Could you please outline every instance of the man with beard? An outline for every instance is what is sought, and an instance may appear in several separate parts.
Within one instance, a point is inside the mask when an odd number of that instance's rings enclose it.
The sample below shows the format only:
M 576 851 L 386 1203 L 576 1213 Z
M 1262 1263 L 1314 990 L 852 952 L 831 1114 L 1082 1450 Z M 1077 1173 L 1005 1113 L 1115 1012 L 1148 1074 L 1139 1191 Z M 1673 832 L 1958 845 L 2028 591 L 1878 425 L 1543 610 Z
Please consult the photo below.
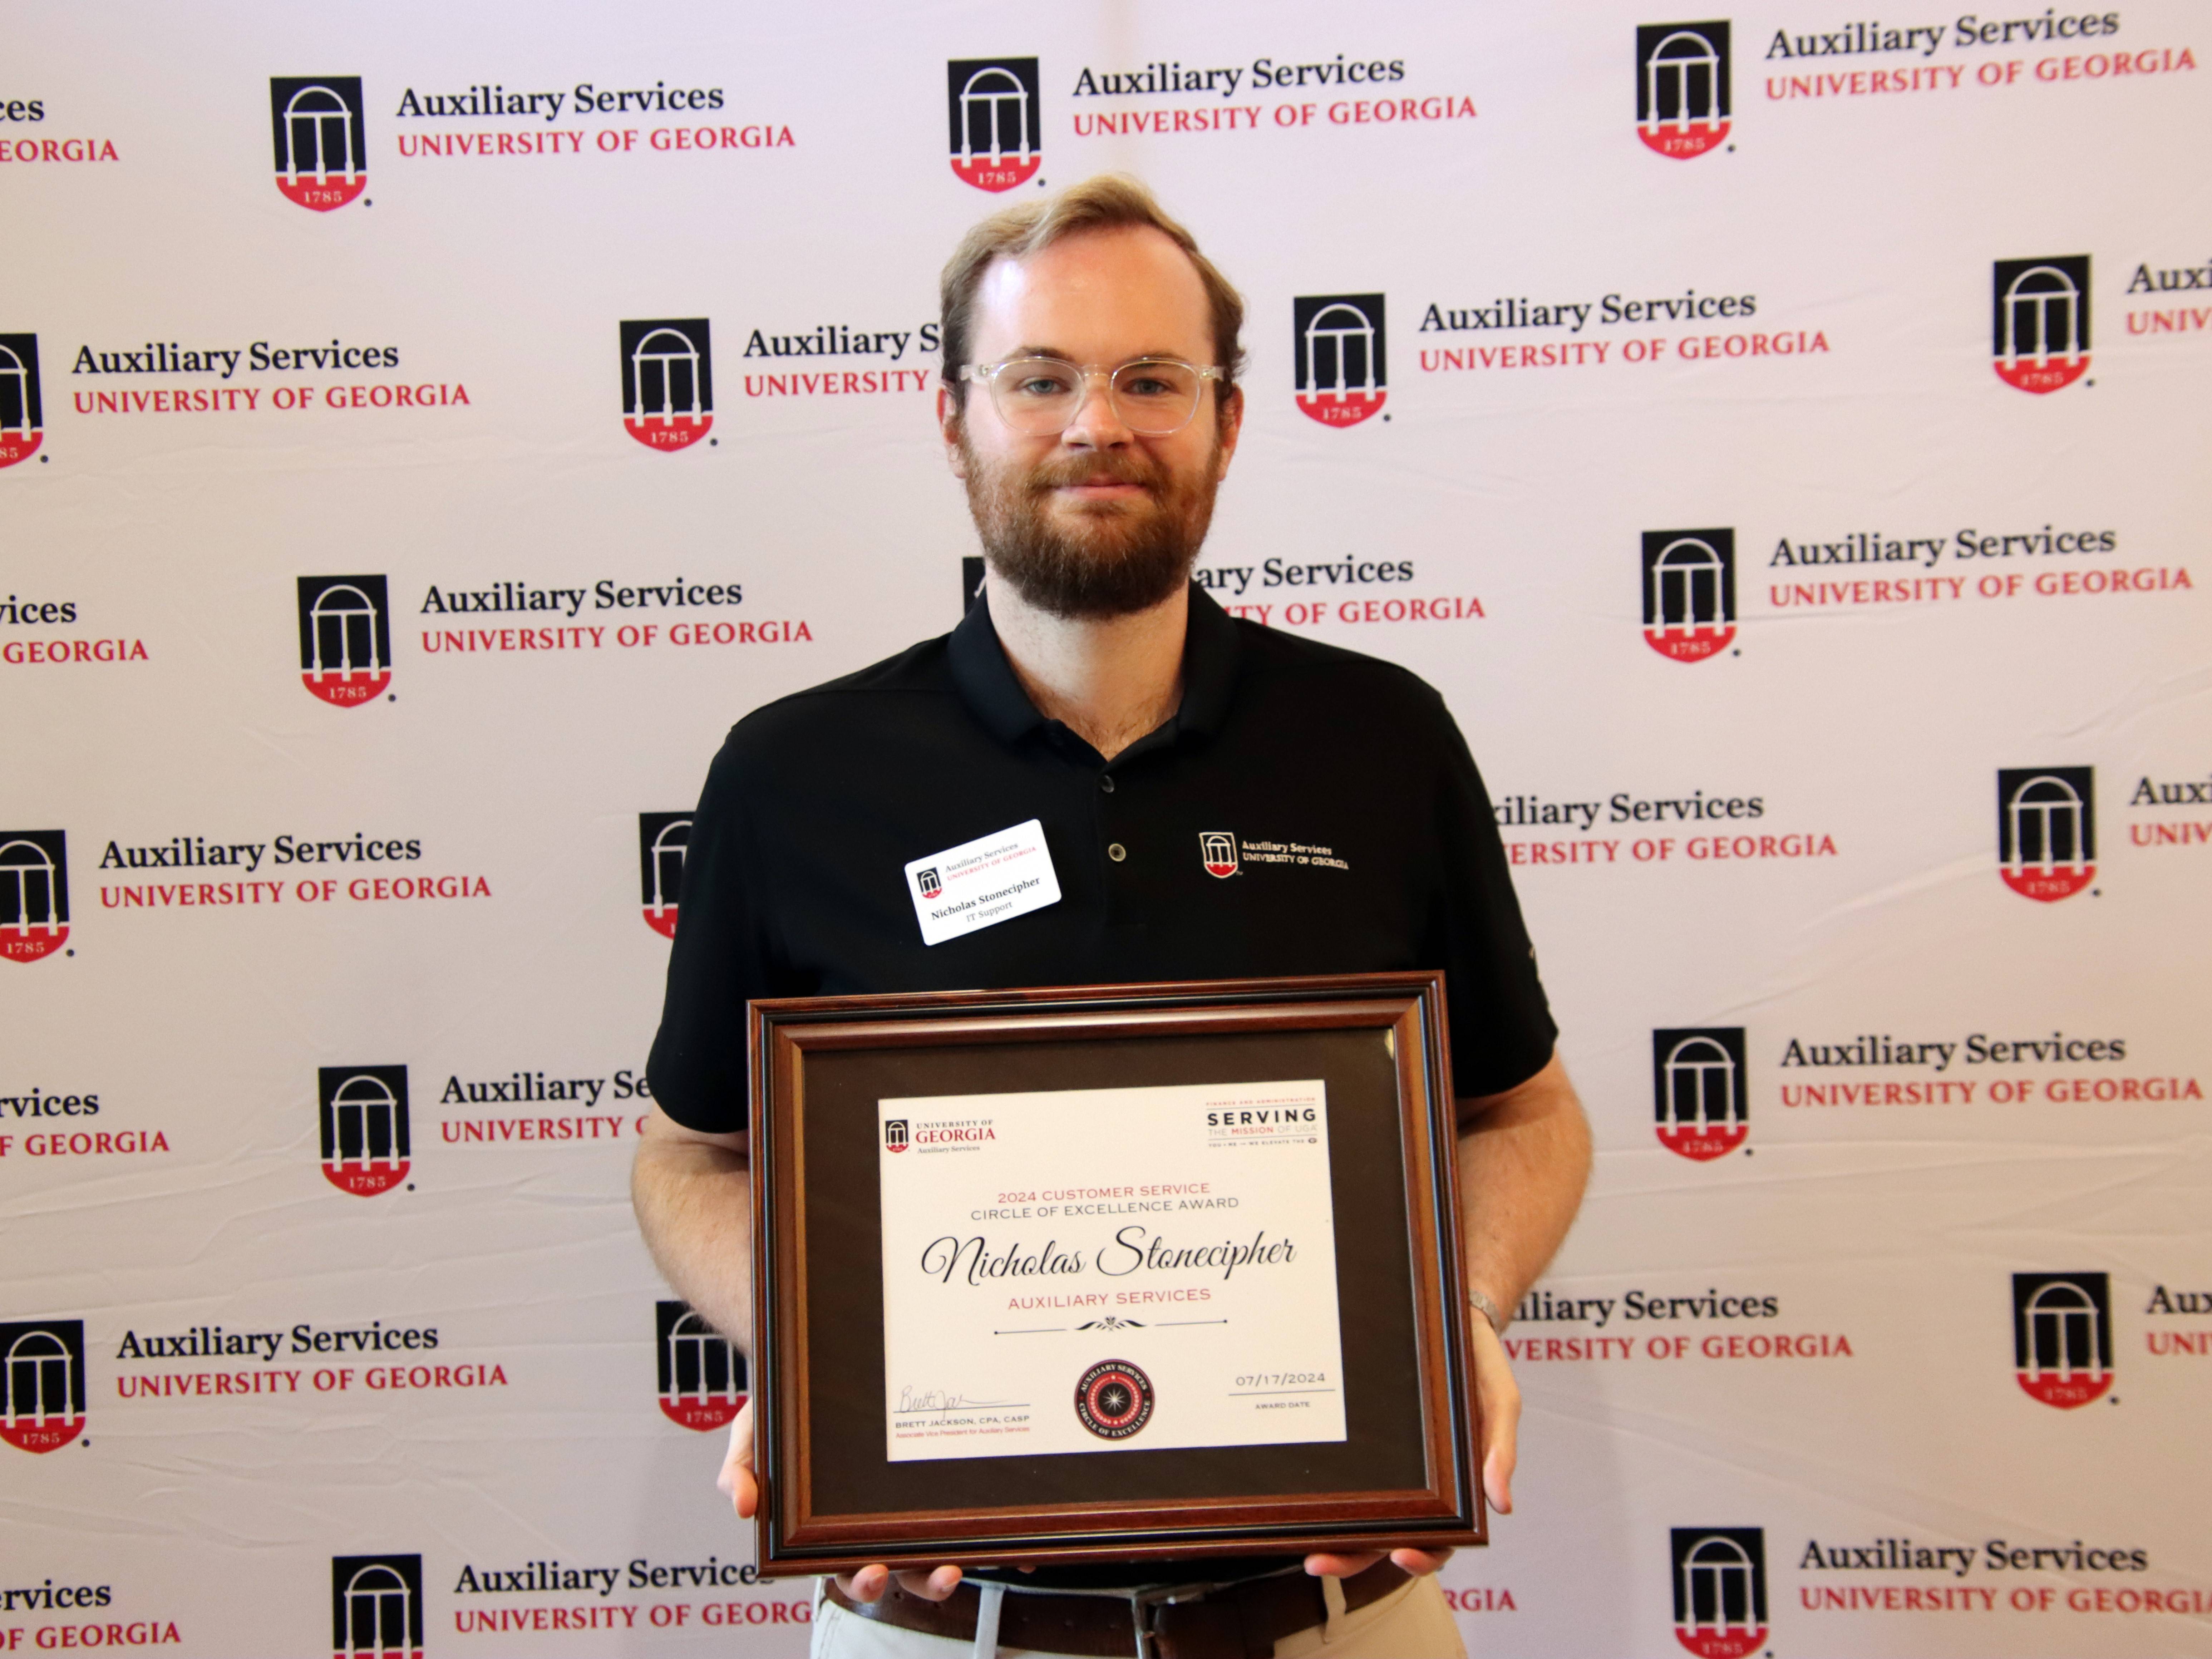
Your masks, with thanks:
M 1241 430 L 1241 300 L 1183 230 L 1133 182 L 1103 178 L 988 219 L 966 238 L 943 276 L 942 439 L 983 543 L 988 581 L 958 629 L 872 668 L 757 709 L 735 726 L 712 769 L 693 823 L 633 1194 L 643 1232 L 668 1279 L 719 1330 L 750 1346 L 744 1000 L 755 997 L 1334 973 L 1437 967 L 1446 970 L 1467 1229 L 1465 1256 L 1490 1502 L 1509 1512 L 1519 1398 L 1496 1333 L 1565 1235 L 1588 1172 L 1588 1127 L 1563 1069 L 1485 789 L 1442 699 L 1402 668 L 1230 618 L 1190 577 Z M 1459 1654 L 1456 1628 L 1432 1576 L 1449 1553 L 1346 1550 L 1297 1558 L 999 1571 L 863 1570 L 837 1581 L 817 1611 L 816 1653 L 950 1656 L 985 1648 L 1133 1655 L 1136 1589 L 1208 1577 L 1205 1597 L 1144 1613 L 1169 1656 Z M 908 863 L 1034 819 L 1041 824 L 1060 900 L 931 945 Z M 735 1425 L 722 1480 L 742 1516 L 756 1506 L 749 1411 Z M 1304 866 L 1237 859 L 1237 836 L 1317 849 Z

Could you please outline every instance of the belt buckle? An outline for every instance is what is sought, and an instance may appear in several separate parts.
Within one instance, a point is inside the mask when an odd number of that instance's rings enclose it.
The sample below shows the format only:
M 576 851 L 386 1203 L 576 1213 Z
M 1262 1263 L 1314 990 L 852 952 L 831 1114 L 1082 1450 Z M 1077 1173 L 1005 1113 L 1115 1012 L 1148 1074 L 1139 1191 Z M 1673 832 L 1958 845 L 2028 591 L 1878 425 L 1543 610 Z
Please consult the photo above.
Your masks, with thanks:
M 1158 1607 L 1201 1600 L 1216 1586 L 1211 1581 L 1135 1590 L 1130 1593 L 1137 1659 L 1159 1659 L 1159 1652 L 1152 1623 L 1152 1615 Z

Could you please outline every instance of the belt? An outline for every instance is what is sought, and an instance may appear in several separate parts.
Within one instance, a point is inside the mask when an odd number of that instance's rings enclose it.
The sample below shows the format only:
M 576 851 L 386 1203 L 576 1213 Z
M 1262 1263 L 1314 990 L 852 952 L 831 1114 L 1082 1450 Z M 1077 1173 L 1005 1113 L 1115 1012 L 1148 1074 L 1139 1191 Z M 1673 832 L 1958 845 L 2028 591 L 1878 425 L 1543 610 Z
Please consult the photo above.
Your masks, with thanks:
M 997 1644 L 1006 1648 L 1108 1659 L 1271 1659 L 1277 1639 L 1325 1623 L 1328 1611 L 1320 1578 L 1296 1571 L 1219 1586 L 1200 1583 L 1110 1595 L 1071 1595 L 1011 1589 L 998 1607 Z M 844 1595 L 833 1579 L 824 1583 L 827 1599 L 858 1617 L 934 1637 L 973 1643 L 984 1597 L 975 1581 L 963 1582 L 945 1601 L 933 1601 L 902 1590 L 895 1580 L 877 1602 L 860 1602 Z M 1372 1605 L 1407 1583 L 1409 1575 L 1386 1560 L 1341 1582 L 1346 1612 Z

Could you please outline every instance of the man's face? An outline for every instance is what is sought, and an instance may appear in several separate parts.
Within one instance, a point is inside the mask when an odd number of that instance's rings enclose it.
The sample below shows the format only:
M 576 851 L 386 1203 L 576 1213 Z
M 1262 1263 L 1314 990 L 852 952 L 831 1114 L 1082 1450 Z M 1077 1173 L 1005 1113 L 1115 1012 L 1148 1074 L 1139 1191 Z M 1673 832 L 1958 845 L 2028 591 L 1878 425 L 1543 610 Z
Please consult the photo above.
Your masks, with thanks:
M 1103 379 L 1091 380 L 1072 423 L 1060 434 L 1029 436 L 1008 429 L 983 385 L 969 385 L 964 416 L 939 403 L 951 470 L 963 480 L 992 573 L 1037 608 L 1064 617 L 1108 617 L 1144 609 L 1165 599 L 1186 582 L 1209 524 L 1217 486 L 1229 467 L 1242 417 L 1241 398 L 1222 404 L 1211 381 L 1190 423 L 1164 437 L 1137 434 L 1121 422 Z M 1000 260 L 987 270 L 979 289 L 970 360 L 985 364 L 1031 354 L 1111 368 L 1139 357 L 1172 357 L 1204 368 L 1215 359 L 1205 289 L 1189 260 L 1168 237 L 1147 228 L 1079 234 L 1024 261 Z

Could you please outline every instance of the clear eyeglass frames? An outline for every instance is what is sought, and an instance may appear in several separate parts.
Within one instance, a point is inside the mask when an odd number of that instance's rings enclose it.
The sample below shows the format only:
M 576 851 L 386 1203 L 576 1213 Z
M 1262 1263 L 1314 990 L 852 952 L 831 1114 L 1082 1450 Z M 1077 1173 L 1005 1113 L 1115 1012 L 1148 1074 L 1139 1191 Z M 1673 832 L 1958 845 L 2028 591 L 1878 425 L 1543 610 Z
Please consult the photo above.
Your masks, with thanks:
M 1179 360 L 1157 357 L 1138 359 L 1110 369 L 1100 365 L 1079 366 L 1055 357 L 1028 356 L 993 363 L 964 365 L 961 378 L 987 386 L 999 417 L 1013 431 L 1024 436 L 1056 436 L 1073 422 L 1086 398 L 1089 382 L 1095 377 L 1107 380 L 1111 405 L 1119 420 L 1131 431 L 1145 436 L 1167 436 L 1186 427 L 1196 415 L 1206 381 L 1222 378 L 1219 368 L 1200 368 Z

